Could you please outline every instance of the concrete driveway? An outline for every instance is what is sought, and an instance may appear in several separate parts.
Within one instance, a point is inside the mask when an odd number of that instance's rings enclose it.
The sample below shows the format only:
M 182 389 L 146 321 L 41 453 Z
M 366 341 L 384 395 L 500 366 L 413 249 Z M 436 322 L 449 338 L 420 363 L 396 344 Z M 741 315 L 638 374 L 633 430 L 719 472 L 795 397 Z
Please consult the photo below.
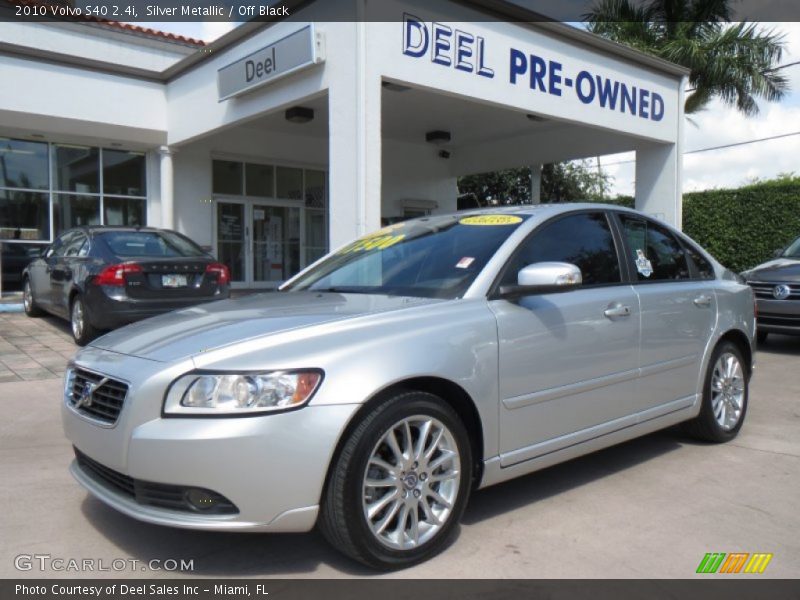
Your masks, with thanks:
M 706 552 L 765 552 L 775 554 L 764 574 L 733 577 L 796 577 L 800 570 L 800 404 L 800 340 L 773 335 L 759 353 L 746 427 L 734 442 L 720 446 L 694 443 L 670 431 L 655 434 L 473 494 L 456 543 L 440 557 L 393 576 L 428 578 L 691 578 Z M 219 534 L 163 528 L 136 522 L 113 511 L 84 493 L 66 472 L 72 452 L 60 429 L 60 367 L 53 353 L 64 355 L 65 327 L 50 320 L 27 320 L 21 315 L 0 315 L 0 361 L 13 375 L 0 384 L 0 447 L 3 508 L 0 524 L 0 577 L 173 577 L 177 572 L 143 570 L 141 564 L 152 559 L 193 560 L 194 570 L 183 575 L 247 577 L 344 577 L 373 575 L 333 551 L 317 533 L 291 535 Z M 102 560 L 107 568 L 114 559 L 141 561 L 134 567 L 103 572 L 17 571 L 13 563 L 16 555 L 45 554 L 52 558 Z M 2 357 L 19 353 L 8 348 L 27 347 L 26 356 L 41 366 L 13 366 Z M 26 374 L 40 368 L 48 372 L 30 381 Z M 20 343 L 27 331 L 40 340 Z

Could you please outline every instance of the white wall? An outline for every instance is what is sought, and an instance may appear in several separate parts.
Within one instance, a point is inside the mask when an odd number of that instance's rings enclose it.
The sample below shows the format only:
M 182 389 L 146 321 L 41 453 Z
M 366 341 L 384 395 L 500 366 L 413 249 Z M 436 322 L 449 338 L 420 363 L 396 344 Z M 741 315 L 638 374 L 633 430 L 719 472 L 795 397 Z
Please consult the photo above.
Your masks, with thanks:
M 174 43 L 128 32 L 81 23 L 53 22 L 44 23 L 36 22 L 0 22 L 0 40 L 5 43 L 26 47 L 39 51 L 47 51 L 70 56 L 157 72 L 163 71 L 184 57 L 197 51 L 197 47 Z
M 0 55 L 0 78 L 4 90 L 13 92 L 0 95 L 0 127 L 18 128 L 24 123 L 36 131 L 54 132 L 65 135 L 91 136 L 122 141 L 132 138 L 137 142 L 158 143 L 166 137 L 167 119 L 164 89 L 161 84 L 87 70 Z
M 383 217 L 401 216 L 403 212 L 402 201 L 408 199 L 436 201 L 439 207 L 434 211 L 440 213 L 456 211 L 457 207 L 457 179 L 450 171 L 449 161 L 436 156 L 439 149 L 427 144 L 413 144 L 383 139 L 382 196 L 381 208 Z

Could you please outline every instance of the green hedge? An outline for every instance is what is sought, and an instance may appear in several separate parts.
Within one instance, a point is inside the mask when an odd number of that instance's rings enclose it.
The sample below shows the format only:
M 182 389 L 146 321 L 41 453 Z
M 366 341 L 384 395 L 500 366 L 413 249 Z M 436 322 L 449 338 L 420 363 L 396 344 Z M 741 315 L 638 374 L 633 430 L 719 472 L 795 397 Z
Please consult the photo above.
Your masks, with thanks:
M 699 243 L 725 266 L 736 272 L 750 268 L 773 257 L 775 250 L 786 246 L 800 234 L 800 177 L 759 183 L 736 189 L 723 189 L 683 194 L 683 231 Z

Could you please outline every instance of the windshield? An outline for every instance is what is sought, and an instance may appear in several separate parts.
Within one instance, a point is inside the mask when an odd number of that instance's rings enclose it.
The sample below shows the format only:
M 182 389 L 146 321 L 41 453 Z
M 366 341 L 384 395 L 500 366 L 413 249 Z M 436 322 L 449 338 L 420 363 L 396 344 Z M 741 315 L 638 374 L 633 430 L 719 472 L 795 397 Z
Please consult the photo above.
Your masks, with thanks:
M 143 231 L 123 232 L 110 232 L 103 234 L 102 238 L 114 255 L 121 257 L 151 257 L 155 258 L 178 257 L 205 257 L 206 253 L 198 246 L 186 238 L 175 233 L 166 231 L 153 232 Z
M 325 258 L 322 262 L 290 284 L 283 291 L 315 290 L 320 291 L 387 294 L 452 299 L 462 295 L 501 245 L 526 217 L 513 215 L 452 215 L 437 217 L 427 217 L 389 226 L 352 243 Z
M 796 258 L 800 258 L 800 238 L 797 238 L 784 252 L 782 256 L 785 257 Z

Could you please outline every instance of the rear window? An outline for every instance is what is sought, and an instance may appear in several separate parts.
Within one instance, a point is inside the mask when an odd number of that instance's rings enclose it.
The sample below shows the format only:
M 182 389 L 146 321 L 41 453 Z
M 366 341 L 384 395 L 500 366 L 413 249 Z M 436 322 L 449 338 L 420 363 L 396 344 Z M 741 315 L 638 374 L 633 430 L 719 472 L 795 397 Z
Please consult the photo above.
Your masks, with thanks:
M 188 239 L 171 232 L 111 232 L 103 234 L 102 238 L 108 246 L 112 253 L 121 257 L 201 257 L 207 255 L 202 249 Z

